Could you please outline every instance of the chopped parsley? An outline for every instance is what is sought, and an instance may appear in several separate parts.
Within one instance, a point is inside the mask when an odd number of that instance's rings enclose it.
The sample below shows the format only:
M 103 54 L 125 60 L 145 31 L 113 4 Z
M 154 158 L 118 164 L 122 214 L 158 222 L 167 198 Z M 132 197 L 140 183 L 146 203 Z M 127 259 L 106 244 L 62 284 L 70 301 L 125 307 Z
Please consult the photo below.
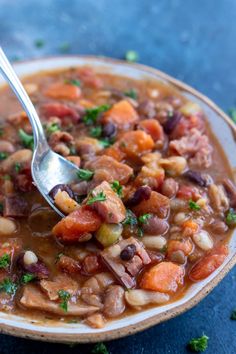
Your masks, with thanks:
M 152 215 L 148 213 L 146 214 L 144 214 L 140 216 L 139 217 L 138 219 L 139 223 L 143 224 L 147 224 L 148 219 L 150 219 Z
M 58 253 L 55 259 L 55 265 L 57 263 L 64 254 L 61 252 L 62 253 Z
M 27 134 L 23 129 L 19 129 L 19 136 L 22 143 L 24 147 L 29 148 L 32 150 L 33 150 L 34 146 L 34 140 L 33 135 Z
M 235 209 L 230 208 L 230 209 L 227 215 L 226 216 L 226 221 L 227 225 L 232 226 L 236 225 L 236 214 L 234 210 Z
M 129 62 L 137 62 L 139 58 L 139 56 L 137 52 L 133 50 L 130 50 L 126 52 L 125 56 L 125 60 Z
M 135 91 L 132 87 L 130 90 L 124 92 L 124 95 L 131 98 L 135 100 L 137 99 L 137 94 L 136 89 Z
M 101 136 L 102 132 L 102 127 L 100 126 L 95 126 L 97 127 L 92 127 L 90 130 L 90 135 L 95 138 L 99 138 Z
M 83 118 L 83 122 L 87 125 L 91 125 L 95 123 L 96 123 L 97 120 L 100 114 L 106 111 L 110 108 L 110 105 L 108 105 L 104 104 L 93 108 L 86 109 L 85 114 Z
M 58 123 L 52 123 L 46 127 L 46 132 L 49 134 L 51 134 L 55 132 L 60 131 L 60 127 L 59 127 Z
M 119 197 L 122 197 L 122 191 L 123 187 L 120 185 L 119 181 L 115 180 L 111 183 L 111 185 L 112 189 L 116 192 Z
M 95 173 L 91 171 L 86 169 L 79 169 L 79 171 L 77 173 L 78 178 L 82 180 L 88 181 L 91 180 L 94 174 Z
M 4 255 L 0 257 L 0 269 L 5 269 L 9 266 L 11 261 L 10 256 L 9 254 L 4 254 Z
M 21 164 L 17 162 L 17 164 L 16 162 L 14 167 L 17 174 L 18 173 L 19 173 L 21 169 Z
M 21 279 L 21 283 L 25 284 L 35 279 L 35 275 L 30 273 L 27 273 L 23 275 Z
M 4 180 L 11 180 L 11 176 L 7 174 L 4 175 L 0 177 Z
M 232 320 L 236 320 L 236 309 L 234 309 L 231 314 L 230 319 Z
M 0 203 L 0 213 L 4 212 L 3 211 L 3 203 Z
M 109 352 L 105 344 L 103 343 L 97 343 L 92 350 L 92 352 L 90 353 L 95 354 L 109 354 Z
M 89 205 L 93 204 L 93 203 L 101 201 L 105 201 L 106 200 L 106 196 L 104 192 L 102 191 L 100 192 L 96 195 L 95 196 L 91 196 L 88 200 L 86 204 Z
M 234 123 L 236 124 L 236 108 L 231 108 L 228 113 L 229 113 L 229 115 Z
M 81 84 L 80 80 L 76 79 L 66 79 L 65 82 L 67 84 L 73 85 L 79 87 L 81 86 Z
M 199 211 L 201 208 L 197 203 L 192 200 L 189 200 L 189 208 L 196 211 Z
M 7 158 L 8 156 L 9 155 L 5 152 L 0 152 L 0 160 L 3 160 Z
M 64 290 L 59 290 L 58 293 L 59 299 L 61 300 L 59 306 L 62 310 L 63 309 L 66 313 L 68 309 L 68 302 L 70 298 L 70 296 L 69 292 L 68 292 Z
M 4 133 L 4 131 L 3 127 L 0 127 L 0 137 L 2 137 Z
M 207 335 L 202 335 L 204 336 L 197 338 L 193 338 L 188 344 L 189 349 L 196 352 L 202 352 L 206 350 L 208 346 L 208 343 L 209 337 L 205 336 Z
M 10 278 L 5 278 L 0 284 L 0 291 L 3 291 L 10 295 L 16 294 L 15 293 L 17 289 L 17 284 L 13 282 Z
M 34 45 L 38 48 L 42 48 L 45 44 L 45 42 L 41 39 L 37 39 L 36 41 L 35 39 Z
M 122 223 L 124 224 L 122 225 L 130 225 L 132 227 L 137 225 L 138 223 L 137 219 L 134 213 L 129 209 L 127 209 L 126 212 L 126 217 Z
M 107 139 L 100 139 L 99 142 L 103 147 L 104 148 L 106 148 L 112 145 L 112 142 Z

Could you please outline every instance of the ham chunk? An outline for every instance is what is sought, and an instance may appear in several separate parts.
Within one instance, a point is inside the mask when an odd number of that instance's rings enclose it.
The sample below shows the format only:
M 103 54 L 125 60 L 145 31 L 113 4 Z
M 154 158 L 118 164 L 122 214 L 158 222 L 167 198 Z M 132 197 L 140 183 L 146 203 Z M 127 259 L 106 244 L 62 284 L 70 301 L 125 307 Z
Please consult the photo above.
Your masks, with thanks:
M 211 166 L 212 162 L 212 155 L 213 149 L 209 142 L 208 137 L 200 132 L 200 131 L 194 128 L 190 130 L 189 135 L 185 136 L 180 139 L 176 140 L 172 140 L 169 145 L 170 154 L 183 156 L 188 159 L 190 164 L 195 167 L 207 168 Z
M 151 260 L 142 243 L 135 239 L 136 238 L 131 237 L 130 239 L 123 240 L 118 243 L 107 248 L 101 252 L 101 256 L 103 261 L 111 271 L 117 279 L 119 283 L 129 289 L 135 287 L 136 283 L 136 277 L 144 265 L 150 264 Z M 120 254 L 124 248 L 125 248 L 129 245 L 134 245 L 136 250 L 136 254 L 131 260 L 125 261 L 120 258 Z
M 46 294 L 50 300 L 56 300 L 59 298 L 58 291 L 63 290 L 67 291 L 70 295 L 71 296 L 73 296 L 77 294 L 78 290 L 78 283 L 74 280 L 68 276 L 64 275 L 59 275 L 52 280 L 42 280 L 40 281 L 40 285 L 42 289 Z
M 4 217 L 14 217 L 12 218 L 21 217 L 26 217 L 28 214 L 28 204 L 25 199 L 22 198 L 18 196 L 12 196 L 10 197 L 5 197 L 4 202 L 4 206 L 3 213 Z
M 93 179 L 95 181 L 103 182 L 102 181 L 99 177 L 103 175 L 103 181 L 104 179 L 108 182 L 111 182 L 115 180 L 119 181 L 122 184 L 126 184 L 132 175 L 133 173 L 133 169 L 127 165 L 123 163 L 117 161 L 113 158 L 109 156 L 99 156 L 94 159 L 90 161 L 89 161 L 85 164 L 85 168 L 90 170 L 95 171 L 95 173 Z
M 142 201 L 134 207 L 131 209 L 133 210 L 135 214 L 140 215 L 147 213 L 155 214 L 160 218 L 166 218 L 168 215 L 170 207 L 170 199 L 157 192 L 153 191 L 152 190 L 150 198 L 148 200 L 144 200 Z
M 55 302 L 48 299 L 37 286 L 31 284 L 27 284 L 24 288 L 22 298 L 21 296 L 20 303 L 21 305 L 26 308 L 35 310 L 44 311 L 58 315 L 63 316 L 83 316 L 91 314 L 99 310 L 99 308 L 95 306 L 89 306 L 85 304 L 79 302 L 75 303 L 68 303 L 68 308 L 66 312 L 59 306 L 59 302 Z
M 118 196 L 113 190 L 108 182 L 104 181 L 99 185 L 91 192 L 91 196 L 92 198 L 99 195 L 100 193 L 104 194 L 106 199 L 103 201 L 98 201 L 93 203 L 92 206 L 96 211 L 102 218 L 106 223 L 119 223 L 123 221 L 125 219 L 126 215 L 126 210 L 124 205 L 122 201 Z M 89 198 L 87 201 L 88 202 Z

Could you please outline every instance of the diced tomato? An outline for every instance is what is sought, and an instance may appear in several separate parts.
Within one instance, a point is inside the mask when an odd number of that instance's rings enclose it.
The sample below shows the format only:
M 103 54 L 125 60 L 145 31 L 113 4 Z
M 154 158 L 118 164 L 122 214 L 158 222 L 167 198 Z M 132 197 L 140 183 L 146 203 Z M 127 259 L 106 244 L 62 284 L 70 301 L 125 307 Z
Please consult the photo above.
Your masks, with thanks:
M 154 266 L 144 273 L 141 279 L 140 283 L 140 287 L 143 289 L 157 291 L 167 293 L 171 293 L 176 292 L 179 285 L 183 284 L 184 272 L 184 268 L 181 266 L 171 262 L 162 262 Z
M 139 127 L 149 134 L 155 142 L 159 140 L 163 140 L 164 138 L 164 134 L 163 129 L 159 122 L 157 120 L 153 119 L 145 119 L 140 122 Z
M 46 118 L 55 117 L 63 118 L 66 117 L 70 117 L 76 120 L 79 118 L 79 114 L 76 111 L 76 110 L 64 104 L 60 103 L 44 103 L 40 108 L 40 109 L 42 113 Z
M 72 84 L 62 83 L 53 83 L 53 84 L 49 86 L 45 92 L 45 95 L 51 98 L 56 99 L 61 99 L 74 100 L 80 97 L 81 95 L 81 89 L 77 86 Z
M 53 229 L 53 234 L 57 237 L 63 241 L 78 241 L 84 234 L 96 231 L 100 226 L 101 220 L 97 213 L 86 206 L 82 206 L 64 218 L 55 225 Z
M 150 151 L 154 148 L 154 142 L 151 136 L 145 132 L 141 130 L 137 130 L 135 131 L 131 131 L 124 134 L 115 145 L 117 145 L 122 152 L 125 153 L 126 156 L 131 158 Z
M 157 192 L 153 191 L 152 190 L 150 198 L 148 200 L 144 200 L 137 205 L 133 208 L 131 209 L 136 213 L 134 214 L 140 215 L 148 213 L 155 214 L 159 217 L 162 218 L 166 218 L 168 214 L 170 206 L 170 199 Z
M 105 123 L 111 122 L 113 123 L 120 128 L 125 128 L 126 126 L 128 127 L 132 124 L 136 123 L 138 119 L 138 115 L 134 108 L 133 107 L 129 102 L 125 100 L 121 100 L 113 105 L 112 108 L 105 113 L 102 120 Z
M 196 263 L 190 271 L 189 274 L 189 278 L 193 281 L 199 281 L 204 279 L 211 275 L 216 269 L 220 267 L 225 260 L 228 254 L 228 247 L 225 245 L 219 245 L 219 246 L 215 248 L 209 253 L 204 256 L 201 260 Z

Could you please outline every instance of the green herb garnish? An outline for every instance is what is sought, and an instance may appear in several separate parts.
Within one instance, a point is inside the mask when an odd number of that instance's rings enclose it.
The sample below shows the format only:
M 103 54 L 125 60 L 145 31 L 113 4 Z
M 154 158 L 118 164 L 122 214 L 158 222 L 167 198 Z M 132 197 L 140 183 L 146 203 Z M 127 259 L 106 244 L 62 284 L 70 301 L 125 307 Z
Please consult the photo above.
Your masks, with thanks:
M 34 43 L 37 48 L 42 48 L 44 46 L 45 42 L 41 39 L 37 39 L 37 41 L 36 39 Z
M 139 56 L 137 52 L 133 50 L 130 50 L 126 52 L 125 56 L 125 60 L 129 62 L 137 62 L 139 58 Z
M 5 152 L 0 152 L 0 160 L 3 160 L 7 158 L 8 156 L 9 155 Z
M 0 291 L 2 291 L 6 292 L 6 293 L 11 295 L 15 294 L 15 293 L 17 289 L 17 284 L 13 282 L 10 278 L 5 278 L 0 284 Z
M 106 148 L 112 145 L 112 142 L 107 139 L 100 139 L 99 142 L 103 147 L 104 148 Z
M 35 275 L 30 273 L 27 273 L 23 275 L 21 279 L 21 283 L 25 284 L 30 282 L 31 281 L 35 279 Z
M 189 203 L 189 208 L 196 211 L 199 211 L 201 208 L 197 203 L 192 200 L 190 200 Z
M 205 336 L 207 335 L 202 335 L 204 336 L 197 338 L 193 338 L 188 344 L 189 349 L 196 352 L 201 352 L 206 350 L 208 346 L 208 343 L 209 337 Z
M 110 108 L 110 105 L 104 105 L 106 104 L 92 108 L 86 109 L 85 114 L 83 118 L 83 122 L 87 125 L 91 125 L 95 123 L 96 123 L 97 120 L 100 114 L 106 111 Z
M 232 320 L 236 320 L 236 309 L 234 309 L 231 314 L 230 319 Z
M 6 174 L 2 176 L 1 176 L 3 180 L 11 180 L 11 176 L 7 174 Z
M 135 100 L 137 99 L 137 94 L 136 90 L 135 90 L 131 88 L 130 90 L 124 92 L 124 95 L 131 98 Z
M 4 254 L 4 255 L 0 257 L 0 269 L 5 269 L 9 266 L 11 261 L 10 256 L 9 254 Z
M 55 259 L 55 265 L 57 263 L 64 254 L 61 252 L 62 253 L 58 253 Z
M 126 212 L 126 217 L 122 223 L 124 224 L 122 225 L 130 225 L 132 227 L 138 224 L 137 218 L 136 217 L 134 213 L 129 209 L 127 209 Z
M 112 189 L 116 192 L 119 197 L 122 197 L 122 192 L 123 188 L 120 184 L 119 181 L 115 180 L 111 183 L 111 185 Z
M 68 292 L 64 290 L 59 290 L 58 293 L 58 295 L 61 301 L 59 305 L 59 307 L 65 311 L 66 313 L 68 309 L 68 302 L 70 298 L 70 296 L 69 292 Z
M 0 137 L 2 137 L 4 133 L 4 130 L 1 126 L 0 128 Z
M 94 347 L 91 352 L 93 354 L 109 354 L 109 352 L 107 348 L 104 343 L 97 343 Z
M 226 216 L 226 221 L 227 225 L 232 226 L 236 225 L 236 214 L 234 210 L 235 209 L 230 208 L 230 209 L 227 215 Z
M 51 123 L 50 125 L 46 126 L 46 132 L 49 134 L 51 134 L 55 132 L 60 131 L 60 127 L 59 127 L 58 123 Z
M 19 136 L 21 141 L 24 146 L 24 147 L 29 148 L 32 150 L 33 150 L 34 146 L 34 140 L 33 135 L 27 134 L 23 129 L 19 129 Z
M 231 110 L 230 108 L 228 112 L 229 114 L 229 115 L 234 123 L 236 124 L 236 109 L 235 108 L 231 108 Z
M 142 224 L 147 224 L 148 220 L 149 219 L 150 219 L 152 215 L 148 213 L 146 214 L 142 214 L 144 215 L 139 216 L 138 221 Z
M 3 211 L 3 203 L 0 203 L 0 213 L 4 212 Z
M 81 82 L 79 80 L 75 79 L 66 79 L 65 82 L 67 84 L 73 85 L 79 87 L 81 86 Z
M 21 169 L 21 164 L 17 162 L 17 164 L 16 162 L 14 167 L 17 174 L 18 173 L 19 173 Z
M 92 203 L 104 201 L 106 200 L 106 196 L 104 192 L 102 191 L 100 192 L 96 195 L 95 196 L 91 196 L 88 200 L 86 204 L 89 205 L 94 204 Z
M 101 136 L 102 132 L 102 127 L 100 126 L 95 126 L 97 127 L 92 127 L 90 130 L 90 135 L 95 138 L 99 138 Z
M 79 171 L 77 173 L 78 178 L 82 180 L 88 181 L 91 180 L 94 174 L 95 173 L 91 171 L 86 169 L 79 169 Z

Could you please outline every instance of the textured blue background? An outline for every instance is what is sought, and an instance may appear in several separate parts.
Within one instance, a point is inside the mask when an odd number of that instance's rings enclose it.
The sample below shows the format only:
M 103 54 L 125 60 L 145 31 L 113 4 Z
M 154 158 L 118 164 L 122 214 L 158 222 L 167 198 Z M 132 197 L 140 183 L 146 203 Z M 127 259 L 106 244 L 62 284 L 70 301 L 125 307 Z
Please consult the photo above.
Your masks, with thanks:
M 133 49 L 139 52 L 141 62 L 158 68 L 186 82 L 206 94 L 225 110 L 236 104 L 236 0 L 69 0 L 0 0 L 0 41 L 10 58 L 24 59 L 60 53 L 60 48 L 63 43 L 70 43 L 69 53 L 92 54 L 121 58 L 127 50 Z M 227 276 L 215 290 L 196 307 L 185 314 L 137 335 L 111 342 L 106 345 L 113 354 L 165 354 L 169 353 L 173 354 L 188 353 L 184 346 L 192 337 L 200 336 L 204 331 L 210 338 L 207 354 L 236 354 L 236 322 L 229 319 L 232 308 L 236 307 L 236 268 Z M 78 345 L 72 348 L 64 345 L 41 343 L 0 335 L 0 354 L 8 354 L 13 352 L 18 354 L 75 353 L 90 353 L 92 345 Z M 45 43 L 43 48 L 35 48 L 34 41 L 38 39 L 43 39 Z

